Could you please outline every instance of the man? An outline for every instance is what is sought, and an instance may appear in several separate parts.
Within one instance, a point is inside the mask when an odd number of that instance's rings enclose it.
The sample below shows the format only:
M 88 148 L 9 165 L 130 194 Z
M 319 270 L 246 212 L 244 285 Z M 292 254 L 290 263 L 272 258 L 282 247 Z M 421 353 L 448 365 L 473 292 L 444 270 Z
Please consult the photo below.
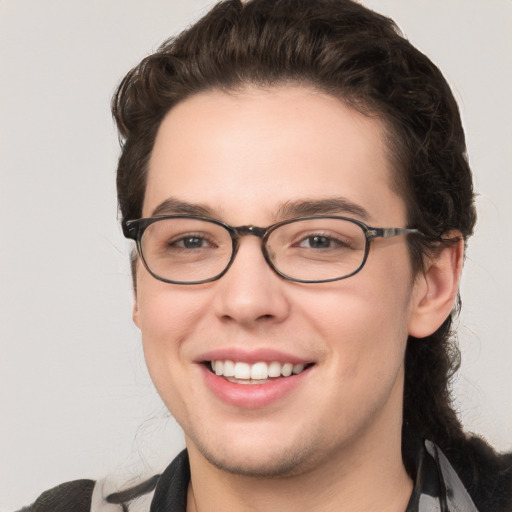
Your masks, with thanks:
M 465 242 L 475 223 L 471 178 L 457 106 L 438 68 L 397 34 L 392 22 L 350 1 L 276 1 L 222 2 L 188 31 L 166 44 L 127 75 L 114 98 L 113 110 L 124 145 L 118 167 L 118 196 L 125 235 L 136 241 L 138 254 L 133 256 L 134 321 L 141 330 L 146 361 L 157 391 L 186 434 L 187 448 L 164 473 L 138 487 L 104 495 L 100 484 L 83 483 L 84 509 L 136 509 L 138 499 L 155 511 L 254 510 L 504 510 L 510 500 L 510 460 L 500 459 L 480 441 L 466 438 L 449 403 L 448 380 L 454 364 L 449 345 L 451 313 L 456 303 Z M 46 495 L 37 506 L 75 494 L 70 487 Z

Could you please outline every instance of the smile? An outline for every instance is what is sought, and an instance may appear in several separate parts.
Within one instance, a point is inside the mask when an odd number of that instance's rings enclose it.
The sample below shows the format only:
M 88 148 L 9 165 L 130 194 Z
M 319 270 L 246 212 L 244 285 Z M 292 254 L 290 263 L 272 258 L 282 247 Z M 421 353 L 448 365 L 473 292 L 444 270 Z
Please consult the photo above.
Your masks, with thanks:
M 301 364 L 294 364 L 289 362 L 283 363 L 275 361 L 269 363 L 265 362 L 258 362 L 251 364 L 245 362 L 228 360 L 215 360 L 210 362 L 210 370 L 218 376 L 225 377 L 228 381 L 239 384 L 263 384 L 265 381 L 270 382 L 274 379 L 300 374 L 309 365 Z
M 251 357 L 245 356 L 245 361 L 219 355 L 205 359 L 201 365 L 204 381 L 208 389 L 224 404 L 241 409 L 260 409 L 274 404 L 294 395 L 297 390 L 301 388 L 301 383 L 311 375 L 316 364 L 312 362 L 301 362 L 283 358 L 281 362 L 271 359 L 267 360 L 255 359 L 251 363 L 246 360 Z

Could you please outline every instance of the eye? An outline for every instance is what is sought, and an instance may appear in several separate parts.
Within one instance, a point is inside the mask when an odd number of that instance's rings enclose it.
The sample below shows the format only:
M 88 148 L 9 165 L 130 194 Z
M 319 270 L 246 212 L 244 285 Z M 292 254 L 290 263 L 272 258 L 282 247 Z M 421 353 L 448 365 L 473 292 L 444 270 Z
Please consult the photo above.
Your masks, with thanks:
M 196 236 L 187 236 L 169 243 L 170 246 L 174 246 L 187 249 L 197 249 L 206 247 L 211 245 L 206 239 Z
M 319 234 L 315 234 L 306 237 L 299 241 L 297 246 L 302 248 L 317 249 L 332 249 L 345 248 L 349 247 L 349 244 L 341 239 Z
M 332 246 L 331 244 L 332 240 L 327 237 L 315 235 L 316 236 L 310 236 L 302 240 L 298 245 L 301 247 L 315 248 L 319 249 L 328 248 Z
M 171 238 L 167 241 L 167 245 L 170 249 L 185 250 L 193 250 L 213 248 L 217 246 L 217 245 L 211 237 L 208 237 L 203 234 L 182 234 Z

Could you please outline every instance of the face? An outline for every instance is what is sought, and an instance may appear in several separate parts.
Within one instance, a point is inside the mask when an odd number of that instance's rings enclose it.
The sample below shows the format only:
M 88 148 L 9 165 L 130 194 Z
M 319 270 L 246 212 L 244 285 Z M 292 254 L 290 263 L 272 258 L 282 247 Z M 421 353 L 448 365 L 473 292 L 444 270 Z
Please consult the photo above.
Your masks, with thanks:
M 138 264 L 134 320 L 141 330 L 146 361 L 156 388 L 185 433 L 189 450 L 229 471 L 252 475 L 277 475 L 305 471 L 325 462 L 396 438 L 400 433 L 403 380 L 403 359 L 411 316 L 412 272 L 404 237 L 375 240 L 364 269 L 346 280 L 317 284 L 304 284 L 283 280 L 266 265 L 258 237 L 242 237 L 237 257 L 228 272 L 216 282 L 186 286 L 159 282 Z M 201 212 L 235 226 L 251 224 L 264 227 L 301 213 L 328 213 L 353 217 L 377 227 L 405 227 L 405 204 L 392 188 L 392 176 L 380 121 L 359 114 L 335 98 L 307 88 L 289 86 L 269 89 L 250 88 L 231 94 L 215 91 L 198 94 L 177 105 L 165 118 L 159 130 L 149 168 L 143 215 Z M 255 380 L 213 374 L 210 361 L 236 362 L 240 372 L 253 370 L 256 362 L 285 371 L 291 364 L 305 371 L 286 377 Z M 326 206 L 326 199 L 343 199 Z

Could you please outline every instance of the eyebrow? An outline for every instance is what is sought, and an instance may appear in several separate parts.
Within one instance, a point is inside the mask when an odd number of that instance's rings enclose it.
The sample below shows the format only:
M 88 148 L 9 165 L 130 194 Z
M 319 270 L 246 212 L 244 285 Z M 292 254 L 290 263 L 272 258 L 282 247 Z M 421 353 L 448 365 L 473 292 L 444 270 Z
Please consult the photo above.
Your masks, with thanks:
M 367 220 L 370 216 L 367 210 L 363 207 L 343 197 L 335 197 L 317 200 L 315 199 L 310 199 L 294 201 L 288 201 L 281 206 L 278 211 L 278 216 L 286 219 L 301 216 L 318 215 L 347 214 L 355 216 L 362 220 Z
M 343 197 L 333 197 L 335 198 L 315 199 L 308 199 L 292 201 L 288 201 L 283 204 L 277 209 L 276 216 L 276 220 L 284 220 L 302 216 L 317 215 L 348 214 L 356 217 L 361 220 L 367 220 L 370 216 L 367 210 L 363 207 Z M 191 203 L 179 200 L 173 197 L 170 197 L 162 202 L 152 211 L 151 216 L 177 215 L 187 215 L 208 217 L 219 219 L 221 216 L 219 211 L 205 205 L 198 203 Z
M 210 217 L 216 217 L 214 210 L 205 205 L 185 202 L 172 197 L 170 197 L 161 203 L 152 211 L 151 216 L 176 215 L 186 215 Z

